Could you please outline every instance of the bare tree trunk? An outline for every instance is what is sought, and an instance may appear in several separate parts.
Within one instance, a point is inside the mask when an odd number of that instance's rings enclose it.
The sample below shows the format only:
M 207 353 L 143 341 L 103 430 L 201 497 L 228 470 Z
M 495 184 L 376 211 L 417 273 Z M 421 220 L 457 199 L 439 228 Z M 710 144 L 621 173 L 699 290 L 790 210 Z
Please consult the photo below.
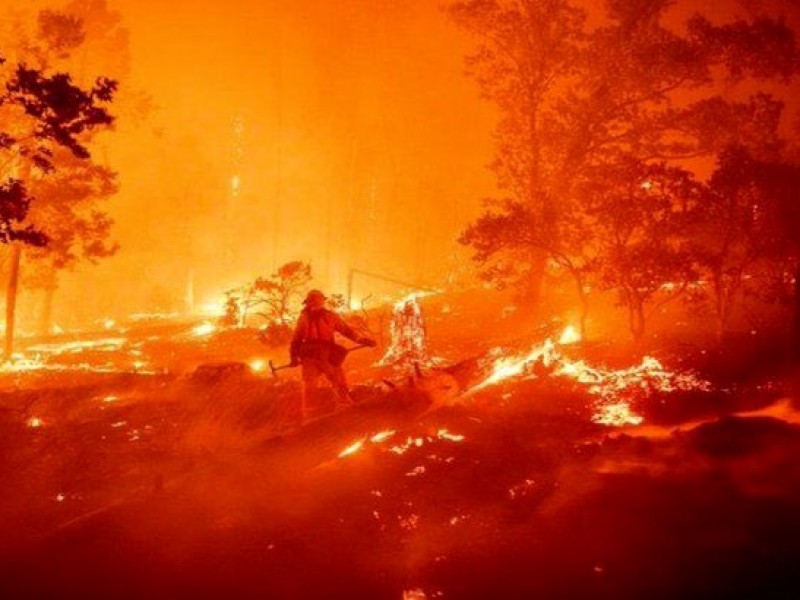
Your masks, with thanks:
M 715 274 L 714 279 L 715 308 L 716 324 L 716 336 L 718 342 L 722 340 L 725 326 L 725 292 L 721 274 Z
M 52 336 L 54 295 L 55 295 L 57 288 L 54 276 L 53 281 L 45 287 L 43 300 L 42 311 L 39 326 L 39 333 L 43 336 Z
M 4 356 L 5 360 L 10 361 L 13 353 L 14 343 L 16 306 L 21 258 L 21 248 L 19 243 L 12 243 L 11 250 L 8 282 L 7 287 L 6 310 L 6 326 L 4 352 Z
M 579 300 L 581 307 L 581 311 L 579 317 L 579 329 L 581 340 L 585 342 L 587 338 L 586 324 L 589 311 L 589 304 L 588 297 L 584 288 L 584 283 L 582 278 L 578 276 L 574 276 Z
M 643 303 L 637 298 L 632 297 L 629 306 L 628 304 L 629 316 L 629 329 L 634 339 L 637 343 L 642 341 L 645 332 L 646 320 Z
M 547 262 L 547 255 L 541 251 L 536 250 L 532 253 L 531 262 L 531 275 L 527 285 L 523 291 L 524 308 L 534 315 L 538 315 L 541 307 L 544 278 Z

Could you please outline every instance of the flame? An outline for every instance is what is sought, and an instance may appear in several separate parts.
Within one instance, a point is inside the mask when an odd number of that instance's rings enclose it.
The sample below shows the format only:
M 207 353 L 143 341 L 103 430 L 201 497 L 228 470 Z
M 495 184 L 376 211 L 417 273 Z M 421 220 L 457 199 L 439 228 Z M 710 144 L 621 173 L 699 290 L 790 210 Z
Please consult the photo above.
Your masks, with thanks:
M 570 325 L 565 328 L 560 337 L 558 343 L 561 345 L 567 345 L 576 343 L 581 341 L 581 337 L 579 333 L 576 328 Z
M 338 454 L 338 458 L 343 458 L 355 454 L 363 448 L 366 438 L 361 438 L 363 439 L 358 440 L 347 447 Z
M 527 354 L 521 357 L 514 357 L 502 356 L 495 360 L 491 373 L 483 382 L 472 388 L 469 393 L 471 393 L 498 383 L 507 379 L 525 374 L 540 360 L 547 367 L 559 356 L 552 341 L 548 338 L 542 345 L 534 348 Z
M 377 433 L 370 438 L 370 442 L 375 443 L 381 443 L 389 439 L 396 434 L 396 430 L 388 430 Z
M 40 418 L 36 417 L 30 417 L 26 422 L 27 426 L 31 428 L 39 428 L 43 426 L 44 424 L 42 420 Z
M 615 403 L 607 404 L 600 406 L 598 411 L 593 415 L 592 420 L 596 423 L 604 425 L 620 427 L 631 425 L 640 425 L 643 421 L 643 417 L 632 412 L 627 402 L 617 402 Z
M 440 429 L 437 433 L 437 437 L 440 439 L 447 440 L 453 442 L 461 442 L 465 440 L 465 436 L 458 434 L 454 434 L 450 433 L 447 429 Z
M 115 352 L 121 350 L 127 342 L 127 338 L 102 338 L 104 339 L 72 341 L 58 344 L 40 344 L 28 347 L 27 351 L 31 353 L 42 354 L 56 355 L 81 353 L 88 350 L 99 352 Z
M 119 370 L 109 366 L 98 366 L 82 363 L 68 365 L 58 364 L 48 364 L 38 355 L 31 358 L 23 355 L 15 355 L 12 362 L 0 364 L 0 373 L 14 373 L 21 374 L 40 371 L 45 372 L 80 372 L 103 373 L 128 372 L 128 370 Z M 151 372 L 136 371 L 141 374 L 155 374 Z
M 435 438 L 430 436 L 426 437 L 414 437 L 408 436 L 403 443 L 392 446 L 388 451 L 399 455 L 404 454 L 413 447 L 420 448 L 427 443 L 436 441 L 461 442 L 465 440 L 465 436 L 449 432 L 447 429 L 442 428 L 438 430 Z M 360 438 L 339 453 L 338 457 L 343 458 L 359 451 L 364 447 L 367 441 L 376 445 L 380 445 L 395 436 L 397 432 L 394 430 L 385 430 L 371 436 Z
M 394 304 L 393 314 L 390 325 L 391 342 L 386 352 L 378 364 L 383 365 L 398 364 L 402 365 L 427 364 L 428 360 L 427 341 L 427 334 L 421 308 L 418 300 L 426 294 L 415 293 L 403 298 Z
M 200 314 L 207 317 L 222 317 L 225 313 L 225 302 L 220 300 L 209 301 L 202 304 L 199 309 Z
M 207 321 L 193 328 L 192 333 L 195 337 L 204 337 L 212 334 L 217 331 L 217 327 L 212 323 Z
M 560 353 L 551 339 L 546 340 L 523 356 L 507 356 L 496 350 L 501 355 L 494 360 L 487 377 L 467 392 L 466 396 L 509 379 L 524 376 L 535 378 L 534 367 L 539 363 L 550 369 L 550 375 L 556 377 L 566 377 L 587 386 L 587 392 L 597 397 L 594 408 L 593 422 L 613 426 L 640 425 L 644 419 L 631 409 L 629 398 L 632 393 L 647 395 L 653 392 L 672 392 L 678 390 L 709 390 L 710 382 L 699 379 L 692 373 L 677 373 L 667 370 L 655 357 L 645 356 L 639 365 L 617 370 L 591 366 L 582 360 L 572 360 Z M 568 328 L 561 336 L 571 339 L 567 334 Z
M 249 362 L 249 367 L 253 372 L 258 373 L 265 372 L 267 365 L 266 361 L 262 359 L 255 359 Z

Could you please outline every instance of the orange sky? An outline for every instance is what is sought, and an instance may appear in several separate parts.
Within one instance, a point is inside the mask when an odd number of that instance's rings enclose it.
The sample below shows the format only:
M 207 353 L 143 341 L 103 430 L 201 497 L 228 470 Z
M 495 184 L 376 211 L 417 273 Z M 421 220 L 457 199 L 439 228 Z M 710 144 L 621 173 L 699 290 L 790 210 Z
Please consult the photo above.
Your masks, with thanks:
M 144 125 L 121 122 L 118 132 L 103 136 L 101 153 L 120 174 L 123 191 L 108 205 L 117 221 L 116 234 L 123 248 L 117 257 L 65 279 L 60 305 L 77 304 L 84 313 L 118 316 L 167 304 L 180 306 L 188 278 L 193 275 L 198 302 L 218 297 L 225 288 L 271 272 L 277 264 L 296 259 L 311 262 L 319 284 L 332 292 L 343 292 L 348 270 L 355 267 L 421 283 L 439 280 L 454 263 L 455 237 L 478 209 L 480 198 L 492 192 L 492 178 L 484 167 L 491 154 L 492 108 L 478 99 L 473 83 L 463 75 L 464 40 L 432 1 L 310 0 L 202 2 L 186 0 L 110 0 L 110 5 L 121 12 L 130 31 L 133 79 L 123 82 L 149 92 L 159 109 Z M 238 175 L 240 191 L 234 198 L 230 181 Z
M 121 174 L 122 192 L 109 203 L 122 251 L 114 258 L 64 277 L 55 319 L 62 322 L 182 306 L 187 281 L 193 278 L 197 303 L 219 298 L 224 289 L 271 272 L 280 263 L 297 259 L 311 262 L 319 284 L 331 292 L 344 292 L 348 269 L 357 268 L 423 283 L 436 281 L 468 255 L 453 240 L 480 208 L 480 199 L 494 192 L 492 175 L 484 168 L 492 156 L 493 107 L 478 99 L 475 84 L 463 75 L 463 59 L 470 43 L 441 13 L 439 0 L 108 0 L 112 8 L 120 11 L 130 32 L 131 76 L 123 81 L 127 91 L 143 90 L 159 108 L 144 122 L 131 122 L 129 113 L 121 112 L 118 131 L 102 136 L 97 153 Z M 679 2 L 679 11 L 720 9 L 718 1 Z M 16 0 L 0 0 L 0 14 L 21 4 Z M 58 4 L 58 0 L 30 0 L 30 4 Z M 241 183 L 237 194 L 231 193 L 234 176 Z M 377 290 L 363 285 L 357 295 Z

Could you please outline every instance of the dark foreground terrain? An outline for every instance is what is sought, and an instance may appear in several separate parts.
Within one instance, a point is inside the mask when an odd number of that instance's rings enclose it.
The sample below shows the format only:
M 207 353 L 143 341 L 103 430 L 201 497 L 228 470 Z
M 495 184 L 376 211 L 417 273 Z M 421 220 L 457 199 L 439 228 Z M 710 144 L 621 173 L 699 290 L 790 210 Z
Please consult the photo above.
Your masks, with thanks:
M 315 408 L 319 419 L 302 428 L 292 427 L 298 390 L 295 378 L 240 374 L 208 379 L 167 373 L 33 373 L 8 377 L 0 401 L 0 598 L 210 598 L 525 599 L 800 598 L 800 417 L 793 400 L 793 375 L 789 368 L 742 377 L 742 364 L 726 359 L 698 366 L 711 383 L 710 389 L 651 393 L 638 397 L 636 408 L 645 419 L 641 426 L 609 427 L 592 422 L 591 400 L 583 387 L 559 377 L 520 378 L 430 407 L 436 383 L 399 384 L 389 390 L 364 356 L 356 364 L 358 406 L 325 418 L 332 400 L 323 397 Z

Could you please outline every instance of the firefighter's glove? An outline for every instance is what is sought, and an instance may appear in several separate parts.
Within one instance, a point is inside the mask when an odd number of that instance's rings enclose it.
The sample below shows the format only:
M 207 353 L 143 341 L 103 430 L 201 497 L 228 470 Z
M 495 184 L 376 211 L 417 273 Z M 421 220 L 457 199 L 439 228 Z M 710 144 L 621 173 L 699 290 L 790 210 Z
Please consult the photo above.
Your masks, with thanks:
M 377 345 L 376 341 L 371 338 L 367 337 L 363 337 L 358 340 L 358 344 L 364 346 L 370 347 L 374 347 Z

